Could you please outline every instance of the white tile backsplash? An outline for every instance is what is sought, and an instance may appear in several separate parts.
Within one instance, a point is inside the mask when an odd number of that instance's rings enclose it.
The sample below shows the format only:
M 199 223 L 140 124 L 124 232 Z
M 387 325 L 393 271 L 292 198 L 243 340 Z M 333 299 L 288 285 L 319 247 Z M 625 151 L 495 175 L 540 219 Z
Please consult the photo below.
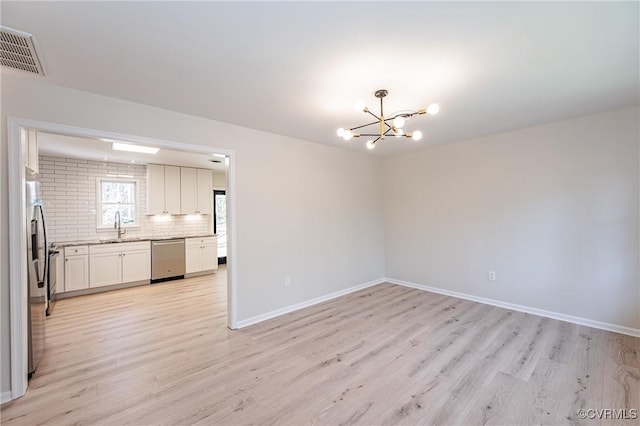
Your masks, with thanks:
M 50 242 L 92 241 L 116 238 L 117 234 L 116 230 L 98 231 L 96 223 L 96 178 L 110 175 L 130 175 L 140 183 L 141 225 L 139 229 L 128 229 L 125 238 L 152 238 L 194 236 L 212 233 L 212 215 L 146 216 L 146 166 L 54 157 L 50 156 L 40 156 L 39 161 L 43 204 L 45 209 Z

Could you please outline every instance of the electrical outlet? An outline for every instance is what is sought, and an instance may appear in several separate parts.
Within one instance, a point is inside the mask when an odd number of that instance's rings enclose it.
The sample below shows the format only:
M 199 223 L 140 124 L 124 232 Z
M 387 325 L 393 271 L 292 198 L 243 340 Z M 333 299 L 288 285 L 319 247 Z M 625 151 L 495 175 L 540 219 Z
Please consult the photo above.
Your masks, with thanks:
M 291 277 L 289 276 L 285 276 L 284 279 L 284 285 L 285 287 L 289 287 L 291 284 Z
M 488 274 L 488 280 L 493 281 L 497 280 L 496 279 L 496 272 L 494 271 L 489 271 Z

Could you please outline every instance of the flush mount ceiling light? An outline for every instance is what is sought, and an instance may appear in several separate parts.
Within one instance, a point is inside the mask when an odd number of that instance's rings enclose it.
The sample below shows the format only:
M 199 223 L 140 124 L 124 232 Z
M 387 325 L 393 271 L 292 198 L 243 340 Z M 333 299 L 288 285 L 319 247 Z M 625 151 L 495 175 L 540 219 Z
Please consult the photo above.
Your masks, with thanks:
M 409 132 L 405 133 L 402 129 L 406 120 L 417 115 L 422 115 L 426 114 L 433 115 L 437 114 L 439 110 L 438 104 L 430 104 L 428 108 L 415 111 L 403 112 L 397 113 L 387 118 L 384 117 L 383 102 L 384 97 L 388 94 L 388 90 L 380 89 L 375 92 L 375 97 L 380 98 L 380 114 L 379 116 L 371 112 L 363 102 L 356 103 L 355 107 L 357 111 L 361 111 L 374 117 L 376 121 L 353 127 L 348 129 L 340 128 L 337 131 L 337 135 L 347 141 L 353 138 L 364 137 L 371 137 L 376 139 L 369 139 L 366 144 L 368 149 L 373 149 L 379 140 L 383 140 L 388 136 L 402 137 L 411 138 L 417 141 L 422 138 L 422 132 L 418 130 L 413 132 Z M 354 131 L 366 127 L 375 125 L 379 126 L 379 133 L 354 133 Z
M 118 151 L 123 151 L 140 153 L 151 154 L 156 154 L 159 150 L 159 148 L 143 146 L 116 142 L 113 142 L 112 149 Z

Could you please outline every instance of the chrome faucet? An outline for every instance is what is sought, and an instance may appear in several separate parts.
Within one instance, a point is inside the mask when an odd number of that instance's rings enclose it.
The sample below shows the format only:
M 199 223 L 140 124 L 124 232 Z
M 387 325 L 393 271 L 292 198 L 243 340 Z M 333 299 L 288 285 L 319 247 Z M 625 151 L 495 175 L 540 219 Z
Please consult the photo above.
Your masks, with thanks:
M 119 211 L 115 211 L 114 225 L 114 229 L 117 229 L 118 233 L 118 235 L 117 239 L 119 240 L 123 237 L 121 236 L 126 233 L 126 229 L 122 231 L 121 224 L 121 219 Z

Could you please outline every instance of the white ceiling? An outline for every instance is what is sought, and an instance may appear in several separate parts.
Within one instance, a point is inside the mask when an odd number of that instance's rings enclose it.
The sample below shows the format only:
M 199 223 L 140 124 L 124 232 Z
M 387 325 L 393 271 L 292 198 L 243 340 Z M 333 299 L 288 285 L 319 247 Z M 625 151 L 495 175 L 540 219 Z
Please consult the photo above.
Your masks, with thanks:
M 639 2 L 466 2 L 294 2 L 42 2 L 1 2 L 1 24 L 34 34 L 44 63 L 48 82 L 307 140 L 365 151 L 364 140 L 342 141 L 335 134 L 336 128 L 363 124 L 368 117 L 353 110 L 353 102 L 364 99 L 376 111 L 374 90 L 389 89 L 385 111 L 419 108 L 435 101 L 442 106 L 439 116 L 415 118 L 411 124 L 424 132 L 423 142 L 392 139 L 379 144 L 374 151 L 382 155 L 509 130 L 639 103 Z
M 120 163 L 151 164 L 160 164 L 212 169 L 224 171 L 226 167 L 223 158 L 216 157 L 213 152 L 201 153 L 172 150 L 162 148 L 155 154 L 145 154 L 112 150 L 112 143 L 101 140 L 38 132 L 38 149 L 40 154 L 68 158 L 84 159 Z

